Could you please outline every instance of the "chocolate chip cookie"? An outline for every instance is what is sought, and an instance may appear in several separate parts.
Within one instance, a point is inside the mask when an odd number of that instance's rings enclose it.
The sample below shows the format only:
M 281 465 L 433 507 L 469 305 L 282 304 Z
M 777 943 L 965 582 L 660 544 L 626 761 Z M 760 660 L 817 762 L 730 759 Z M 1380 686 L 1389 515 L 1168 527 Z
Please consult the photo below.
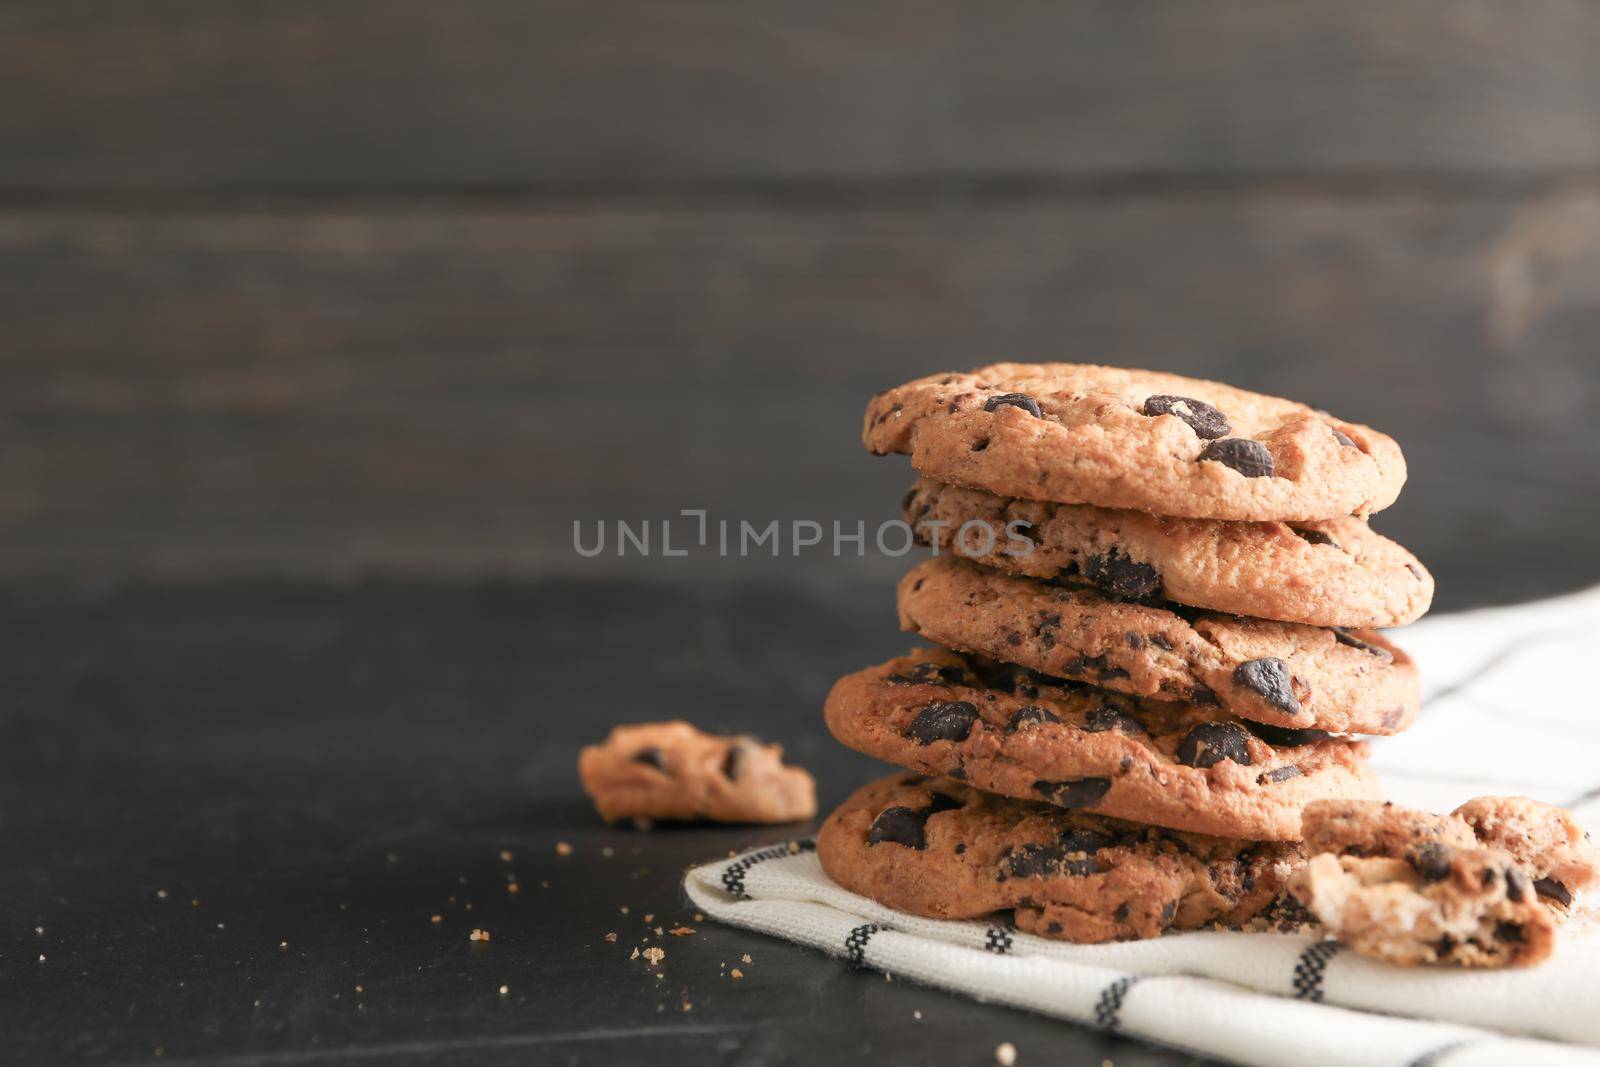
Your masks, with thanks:
M 948 555 L 918 563 L 900 582 L 897 592 L 901 627 L 958 651 L 972 652 L 1133 695 L 1219 708 L 1252 721 L 1290 728 L 1378 734 L 1398 733 L 1414 718 L 1420 702 L 1419 680 L 1410 658 L 1372 631 L 1347 631 L 1195 611 L 1169 602 L 1145 603 L 1111 598 L 1094 588 L 1009 576 Z
M 924 477 L 917 480 L 904 502 L 905 517 L 921 543 L 1021 577 L 1082 579 L 1113 596 L 1138 599 L 1162 598 L 1193 607 L 1316 626 L 1385 627 L 1411 623 L 1427 611 L 1434 592 L 1433 578 L 1413 555 L 1354 516 L 1307 522 L 1238 522 L 1160 517 L 1138 511 L 1000 497 L 988 492 L 945 485 Z
M 876 395 L 867 408 L 862 441 L 873 454 L 909 453 L 917 470 L 943 483 L 983 489 L 1005 496 L 1096 505 L 1196 518 L 1301 521 L 1375 512 L 1394 502 L 1407 472 L 1399 446 L 1385 435 L 1294 402 L 1173 374 L 1066 363 L 1027 364 L 1001 363 L 967 372 L 931 375 Z
M 1518 966 L 1539 962 L 1553 952 L 1557 923 L 1573 909 L 1576 896 L 1600 877 L 1600 856 L 1567 811 L 1520 797 L 1478 797 L 1445 817 L 1379 802 L 1320 801 L 1307 806 L 1304 815 L 1305 846 L 1312 859 L 1290 882 L 1291 892 L 1332 934 L 1361 952 L 1401 964 L 1448 963 L 1472 967 Z
M 1136 699 L 974 656 L 929 647 L 847 676 L 836 682 L 825 704 L 825 718 L 834 737 L 848 747 L 919 772 L 949 776 L 984 791 L 1197 833 L 1262 840 L 1298 839 L 1303 805 L 1318 798 L 1376 796 L 1377 781 L 1365 762 L 1365 744 L 1308 730 L 1284 730 L 1180 703 Z
M 943 919 L 975 919 L 1013 908 L 1016 929 L 1039 936 L 1083 943 L 1154 937 L 1167 930 L 1242 923 L 1272 903 L 1301 857 L 1297 845 L 1237 841 L 1137 826 L 1097 816 L 983 794 L 956 781 L 899 775 L 862 787 L 826 820 L 818 839 L 818 856 L 825 872 L 844 888 L 902 912 Z
M 579 775 L 600 816 L 608 821 L 631 819 L 640 821 L 705 819 L 720 822 L 781 823 L 811 818 L 816 812 L 814 779 L 804 769 L 783 766 L 779 745 L 765 745 L 748 736 L 709 736 L 683 721 L 617 726 L 602 744 L 584 747 L 579 758 Z

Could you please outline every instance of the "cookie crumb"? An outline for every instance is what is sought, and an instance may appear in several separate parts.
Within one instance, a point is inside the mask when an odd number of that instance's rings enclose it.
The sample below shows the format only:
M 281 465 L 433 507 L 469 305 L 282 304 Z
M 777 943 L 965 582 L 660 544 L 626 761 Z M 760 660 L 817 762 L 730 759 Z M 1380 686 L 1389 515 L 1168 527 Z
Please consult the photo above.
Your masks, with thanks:
M 507 863 L 512 862 L 514 857 L 512 852 L 510 850 L 502 849 L 499 853 L 500 860 Z M 560 845 L 558 844 L 558 853 L 560 850 Z
M 556 853 L 560 856 L 570 856 L 573 852 L 573 846 L 569 843 L 565 841 L 558 841 L 555 846 Z
M 157 898 L 163 900 L 168 899 L 168 891 L 164 889 L 157 889 L 156 894 Z
M 606 942 L 614 943 L 617 941 L 618 937 L 617 933 L 613 932 L 608 932 L 605 936 Z
M 748 964 L 752 964 L 753 960 L 750 954 L 746 953 L 741 956 L 741 962 Z
M 512 895 L 519 893 L 520 889 L 519 883 L 513 881 L 507 884 L 507 892 Z
M 619 910 L 621 914 L 625 915 L 629 914 L 629 910 L 630 910 L 628 906 L 620 906 Z
M 442 914 L 436 913 L 430 917 L 430 922 L 436 925 L 442 923 L 443 918 Z
M 697 932 L 695 928 L 684 926 L 677 926 L 667 931 L 673 936 L 686 936 L 691 935 Z
M 739 980 L 744 977 L 743 973 L 739 968 L 734 968 L 729 973 L 730 979 Z
M 509 990 L 508 985 L 503 984 L 499 987 L 498 991 L 500 995 L 504 996 L 508 994 Z
M 614 850 L 611 846 L 604 846 L 601 851 L 602 856 L 605 858 L 611 858 L 615 855 Z
M 914 1019 L 919 1020 L 923 1019 L 923 1013 L 919 1010 L 914 1010 L 913 1015 Z
M 653 946 L 644 950 L 642 954 L 647 961 L 653 965 L 659 965 L 666 955 L 663 949 Z
M 487 942 L 491 940 L 490 933 L 486 930 L 478 928 L 474 928 L 469 934 L 469 940 L 475 942 Z
M 1002 1067 L 1013 1067 L 1017 1059 L 1017 1049 L 1011 1042 L 1003 1042 L 995 1048 L 995 1060 Z
M 629 958 L 631 960 L 639 958 L 640 954 L 640 951 L 637 946 L 633 950 Z
M 646 913 L 643 917 L 643 921 L 648 924 L 653 922 L 654 914 L 652 913 Z
M 664 936 L 664 932 L 662 927 L 657 926 L 653 928 L 653 932 L 656 937 L 660 937 Z
M 702 913 L 696 912 L 694 916 L 694 921 L 699 922 L 704 922 L 704 916 Z

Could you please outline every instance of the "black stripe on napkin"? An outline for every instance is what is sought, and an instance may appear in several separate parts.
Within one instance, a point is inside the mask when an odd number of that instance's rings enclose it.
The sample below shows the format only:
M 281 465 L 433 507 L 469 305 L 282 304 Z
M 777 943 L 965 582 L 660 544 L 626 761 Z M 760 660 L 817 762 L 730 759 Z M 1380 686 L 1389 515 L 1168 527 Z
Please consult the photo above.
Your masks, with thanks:
M 1103 990 L 1095 1007 L 1095 1026 L 1103 1030 L 1115 1030 L 1119 1025 L 1119 1014 L 1127 991 L 1139 980 L 1140 976 L 1130 975 L 1115 980 Z
M 878 925 L 869 923 L 853 928 L 847 937 L 845 943 L 846 956 L 851 963 L 858 966 L 863 965 L 865 948 L 872 936 L 881 929 Z
M 1299 957 L 1295 967 L 1293 979 L 1294 997 L 1298 999 L 1319 1002 L 1323 999 L 1323 988 L 1324 973 L 1329 960 L 1343 947 L 1337 941 L 1321 941 L 1309 946 Z
M 1423 1053 L 1410 1061 L 1405 1067 L 1437 1067 L 1444 1059 L 1468 1045 L 1473 1044 L 1473 1040 L 1459 1039 L 1444 1044 Z
M 761 862 L 807 851 L 814 851 L 816 847 L 814 839 L 800 839 L 786 844 L 767 847 L 744 855 L 728 865 L 721 874 L 721 881 L 726 891 L 733 896 L 743 898 L 748 896 L 745 886 L 745 876 L 751 868 Z

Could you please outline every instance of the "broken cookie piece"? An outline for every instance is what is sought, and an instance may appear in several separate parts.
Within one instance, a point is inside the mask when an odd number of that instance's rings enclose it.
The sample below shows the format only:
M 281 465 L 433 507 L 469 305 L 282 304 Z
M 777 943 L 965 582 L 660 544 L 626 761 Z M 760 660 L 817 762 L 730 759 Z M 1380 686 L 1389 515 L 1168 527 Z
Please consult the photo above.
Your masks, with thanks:
M 705 820 L 736 823 L 783 823 L 811 818 L 816 810 L 814 781 L 807 771 L 782 764 L 782 746 L 764 744 L 749 736 L 711 736 L 682 721 L 617 726 L 602 744 L 584 747 L 579 758 L 579 775 L 600 816 L 608 821 L 631 819 L 642 824 L 652 820 Z
M 1556 926 L 1572 909 L 1576 892 L 1589 886 L 1600 872 L 1600 855 L 1566 811 L 1525 798 L 1479 797 L 1446 817 L 1375 801 L 1317 801 L 1304 809 L 1303 832 L 1311 862 L 1289 882 L 1291 892 L 1333 935 L 1362 953 L 1400 964 L 1443 963 L 1474 967 L 1520 966 L 1540 962 L 1553 952 Z

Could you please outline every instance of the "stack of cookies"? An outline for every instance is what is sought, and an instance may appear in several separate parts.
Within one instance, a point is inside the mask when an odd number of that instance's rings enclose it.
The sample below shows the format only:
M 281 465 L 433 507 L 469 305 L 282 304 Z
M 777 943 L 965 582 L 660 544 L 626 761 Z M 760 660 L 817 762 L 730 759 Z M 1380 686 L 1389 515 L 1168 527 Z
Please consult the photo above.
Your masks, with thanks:
M 1300 404 L 1175 375 L 1072 364 L 1003 364 L 920 379 L 873 398 L 863 438 L 872 453 L 908 453 L 921 476 L 905 500 L 906 519 L 930 553 L 897 586 L 900 625 L 931 644 L 839 680 L 826 702 L 828 727 L 842 744 L 914 771 L 865 786 L 828 819 L 817 845 L 826 872 L 844 887 L 910 913 L 968 919 L 1011 908 L 1022 931 L 1081 942 L 1154 936 L 1166 930 L 1250 921 L 1274 904 L 1301 863 L 1301 812 L 1310 802 L 1376 797 L 1362 734 L 1395 734 L 1412 722 L 1419 705 L 1418 677 L 1410 659 L 1373 630 L 1415 621 L 1430 605 L 1434 582 L 1409 551 L 1369 529 L 1364 516 L 1393 502 L 1405 478 L 1404 459 L 1392 438 Z

